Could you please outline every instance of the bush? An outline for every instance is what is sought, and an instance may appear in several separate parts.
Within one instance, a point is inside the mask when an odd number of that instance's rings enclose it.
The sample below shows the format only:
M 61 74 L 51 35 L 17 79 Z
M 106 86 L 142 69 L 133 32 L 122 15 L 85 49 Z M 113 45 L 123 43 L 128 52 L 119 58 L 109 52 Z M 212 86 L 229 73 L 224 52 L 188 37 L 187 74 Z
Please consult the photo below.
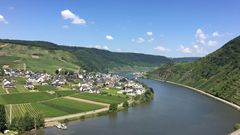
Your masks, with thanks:
M 235 130 L 240 129 L 240 123 L 236 123 L 238 124 L 235 124 L 234 129 L 237 129 Z
M 118 109 L 118 104 L 110 104 L 109 111 L 110 112 L 116 112 Z
M 3 132 L 6 128 L 6 114 L 4 105 L 0 105 L 0 132 Z
M 126 100 L 123 104 L 124 109 L 125 108 L 128 108 L 129 106 L 128 100 L 127 102 Z
M 35 128 L 37 128 L 37 129 L 41 127 L 44 127 L 44 120 L 42 116 L 40 115 L 35 116 L 37 117 L 33 117 L 29 114 L 27 113 L 22 117 L 16 117 L 13 119 L 11 124 L 9 128 L 12 130 L 14 130 L 20 132 L 29 131 Z

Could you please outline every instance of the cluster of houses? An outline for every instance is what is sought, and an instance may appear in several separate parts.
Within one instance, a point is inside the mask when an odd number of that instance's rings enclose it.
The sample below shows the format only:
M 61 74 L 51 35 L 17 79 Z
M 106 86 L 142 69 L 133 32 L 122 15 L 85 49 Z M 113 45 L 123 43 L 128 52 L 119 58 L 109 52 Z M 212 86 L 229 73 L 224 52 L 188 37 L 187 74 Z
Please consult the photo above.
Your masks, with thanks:
M 100 93 L 99 89 L 106 87 L 113 87 L 119 89 L 118 93 L 120 94 L 133 95 L 131 96 L 143 94 L 145 91 L 145 89 L 142 84 L 139 83 L 135 81 L 127 79 L 118 75 L 112 74 L 94 73 L 88 73 L 84 75 L 81 75 L 81 81 L 78 86 L 79 86 L 79 91 L 83 92 L 96 93 Z
M 26 82 L 24 86 L 26 89 L 30 89 L 30 90 L 34 89 L 34 86 L 39 85 L 49 85 L 59 87 L 57 86 L 63 87 L 68 83 L 72 84 L 72 89 L 81 92 L 96 93 L 100 93 L 101 88 L 108 87 L 113 87 L 119 89 L 118 93 L 129 95 L 139 95 L 144 93 L 145 91 L 143 85 L 135 81 L 124 78 L 118 75 L 112 74 L 97 73 L 93 72 L 88 72 L 84 71 L 80 73 L 65 73 L 61 74 L 61 69 L 57 69 L 59 70 L 58 74 L 56 74 L 52 75 L 45 72 L 34 72 L 27 70 L 5 69 L 4 70 L 4 74 L 9 79 L 4 79 L 2 83 L 4 88 L 13 88 L 14 86 L 14 78 L 19 77 L 25 78 Z

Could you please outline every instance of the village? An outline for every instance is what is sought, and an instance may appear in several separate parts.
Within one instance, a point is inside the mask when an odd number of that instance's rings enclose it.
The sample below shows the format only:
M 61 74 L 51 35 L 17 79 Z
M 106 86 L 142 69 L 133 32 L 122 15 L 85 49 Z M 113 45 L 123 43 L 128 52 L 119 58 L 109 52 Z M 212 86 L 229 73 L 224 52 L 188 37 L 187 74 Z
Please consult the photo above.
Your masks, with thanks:
M 24 82 L 24 88 L 32 92 L 44 89 L 45 91 L 60 90 L 70 89 L 75 91 L 89 93 L 93 93 L 100 94 L 102 88 L 114 88 L 118 90 L 117 93 L 131 96 L 142 95 L 145 91 L 143 85 L 133 80 L 128 79 L 115 74 L 107 74 L 103 73 L 87 72 L 84 70 L 78 73 L 73 72 L 65 70 L 60 68 L 56 70 L 55 74 L 50 74 L 46 72 L 34 72 L 30 70 L 23 70 L 7 68 L 3 68 L 4 76 L 2 82 L 2 87 L 7 93 L 11 93 L 11 90 L 16 88 L 17 78 L 21 78 Z

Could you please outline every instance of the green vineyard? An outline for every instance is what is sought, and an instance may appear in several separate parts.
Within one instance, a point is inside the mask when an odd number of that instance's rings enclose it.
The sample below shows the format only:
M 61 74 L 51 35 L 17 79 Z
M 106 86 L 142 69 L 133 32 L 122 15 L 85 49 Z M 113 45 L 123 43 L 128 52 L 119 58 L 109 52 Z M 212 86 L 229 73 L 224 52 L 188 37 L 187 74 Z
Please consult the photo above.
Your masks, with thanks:
M 15 118 L 16 117 L 22 117 L 27 113 L 29 113 L 29 115 L 33 116 L 33 117 L 38 115 L 39 114 L 36 109 L 34 109 L 30 103 L 25 103 L 27 104 L 13 104 L 5 105 L 5 109 L 7 114 L 7 121 L 9 122 Z

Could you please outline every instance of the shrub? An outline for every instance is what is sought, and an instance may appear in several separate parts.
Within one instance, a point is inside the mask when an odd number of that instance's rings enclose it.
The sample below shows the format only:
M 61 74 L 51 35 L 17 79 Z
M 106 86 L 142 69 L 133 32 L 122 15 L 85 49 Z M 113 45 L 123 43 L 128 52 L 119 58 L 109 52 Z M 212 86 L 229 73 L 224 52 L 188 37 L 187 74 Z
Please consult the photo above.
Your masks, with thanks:
M 0 132 L 3 132 L 6 128 L 6 114 L 4 105 L 0 105 Z
M 116 112 L 118 109 L 118 104 L 110 104 L 109 111 L 110 112 Z
M 124 109 L 125 108 L 128 108 L 129 106 L 128 100 L 127 102 L 126 100 L 123 104 Z

